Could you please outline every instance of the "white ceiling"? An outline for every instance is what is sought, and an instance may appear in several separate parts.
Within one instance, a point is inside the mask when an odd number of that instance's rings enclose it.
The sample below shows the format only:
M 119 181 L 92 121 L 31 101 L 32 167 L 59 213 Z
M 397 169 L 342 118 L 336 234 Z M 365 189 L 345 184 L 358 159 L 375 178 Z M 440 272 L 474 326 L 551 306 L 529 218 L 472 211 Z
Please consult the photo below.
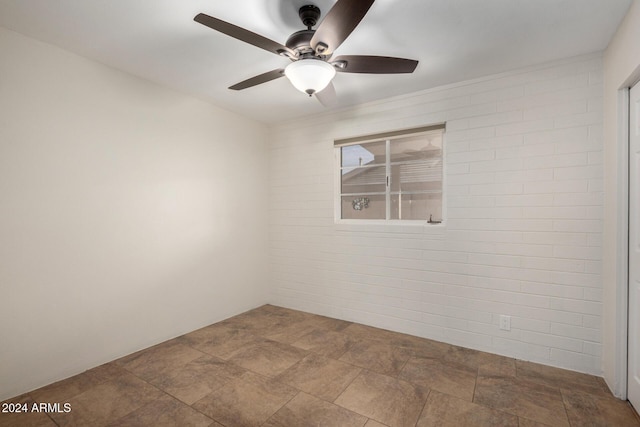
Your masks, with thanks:
M 193 21 L 195 14 L 202 12 L 246 28 L 283 44 L 291 33 L 304 28 L 296 13 L 303 4 L 316 4 L 325 14 L 336 0 L 237 0 L 233 1 L 175 0 L 0 0 L 0 25 L 114 67 L 264 122 L 280 122 L 326 110 L 318 102 L 299 92 L 284 78 L 242 91 L 230 91 L 227 87 L 245 79 L 289 64 L 288 60 L 219 33 Z M 386 75 L 338 74 L 334 80 L 339 108 L 562 58 L 600 51 L 605 48 L 633 0 L 377 0 L 360 24 L 334 55 L 357 54 L 405 57 L 421 61 L 416 71 L 409 75 Z

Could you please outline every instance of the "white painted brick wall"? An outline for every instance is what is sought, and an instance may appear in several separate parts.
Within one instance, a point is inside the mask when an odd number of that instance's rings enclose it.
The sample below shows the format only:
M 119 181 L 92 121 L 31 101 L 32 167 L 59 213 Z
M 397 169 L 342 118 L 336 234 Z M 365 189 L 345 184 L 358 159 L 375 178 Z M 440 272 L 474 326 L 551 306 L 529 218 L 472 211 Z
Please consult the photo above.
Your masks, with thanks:
M 603 188 L 602 147 L 602 67 L 600 55 L 590 55 L 390 99 L 273 127 L 270 144 L 270 282 L 273 303 L 492 352 L 600 375 L 602 295 L 601 277 Z M 443 226 L 346 224 L 334 221 L 334 189 L 337 176 L 333 139 L 444 122 L 448 122 L 445 140 L 446 220 Z M 501 313 L 512 316 L 512 331 L 500 331 L 497 324 Z

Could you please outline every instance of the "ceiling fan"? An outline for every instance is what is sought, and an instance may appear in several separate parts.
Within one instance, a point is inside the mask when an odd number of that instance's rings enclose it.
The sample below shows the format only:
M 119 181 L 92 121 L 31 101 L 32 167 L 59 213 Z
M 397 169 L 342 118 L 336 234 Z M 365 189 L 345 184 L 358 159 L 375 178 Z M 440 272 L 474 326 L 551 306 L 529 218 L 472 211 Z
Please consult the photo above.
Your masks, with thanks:
M 335 89 L 331 81 L 337 72 L 352 73 L 387 74 L 412 73 L 418 65 L 418 61 L 409 59 L 381 56 L 344 55 L 333 58 L 333 53 L 346 39 L 360 22 L 373 4 L 375 0 L 338 0 L 314 31 L 321 14 L 320 8 L 312 4 L 303 6 L 299 9 L 298 15 L 307 29 L 294 32 L 283 45 L 245 29 L 202 13 L 194 17 L 195 21 L 229 36 L 289 59 L 293 62 L 284 68 L 273 70 L 248 79 L 228 88 L 234 90 L 242 90 L 286 76 L 297 89 L 311 96 L 315 94 L 319 101 L 326 106 L 331 105 L 335 99 Z

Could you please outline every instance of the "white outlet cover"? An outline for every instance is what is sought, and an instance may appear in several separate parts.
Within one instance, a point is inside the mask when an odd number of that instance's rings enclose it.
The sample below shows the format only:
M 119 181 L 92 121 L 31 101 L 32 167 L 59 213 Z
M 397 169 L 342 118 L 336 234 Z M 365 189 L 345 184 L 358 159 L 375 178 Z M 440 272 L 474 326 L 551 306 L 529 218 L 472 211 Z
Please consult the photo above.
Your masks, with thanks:
M 510 320 L 511 320 L 510 316 L 502 315 L 500 317 L 500 321 L 499 326 L 501 330 L 510 331 Z

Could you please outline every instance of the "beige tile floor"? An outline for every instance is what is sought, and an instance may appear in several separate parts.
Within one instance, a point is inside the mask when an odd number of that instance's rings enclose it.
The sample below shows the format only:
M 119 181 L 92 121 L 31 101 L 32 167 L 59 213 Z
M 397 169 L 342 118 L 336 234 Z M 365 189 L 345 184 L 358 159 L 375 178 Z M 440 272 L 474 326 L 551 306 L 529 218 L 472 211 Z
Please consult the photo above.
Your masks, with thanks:
M 628 404 L 612 397 L 601 378 L 494 355 L 357 324 L 266 305 L 15 398 L 9 402 L 69 402 L 71 413 L 0 414 L 0 426 L 257 426 L 278 427 L 315 426 L 422 426 L 640 426 L 640 420 Z

